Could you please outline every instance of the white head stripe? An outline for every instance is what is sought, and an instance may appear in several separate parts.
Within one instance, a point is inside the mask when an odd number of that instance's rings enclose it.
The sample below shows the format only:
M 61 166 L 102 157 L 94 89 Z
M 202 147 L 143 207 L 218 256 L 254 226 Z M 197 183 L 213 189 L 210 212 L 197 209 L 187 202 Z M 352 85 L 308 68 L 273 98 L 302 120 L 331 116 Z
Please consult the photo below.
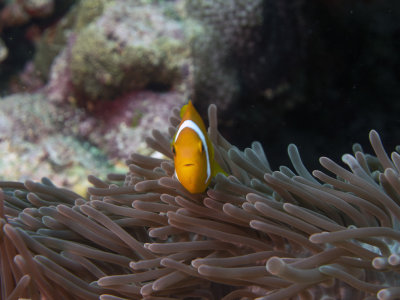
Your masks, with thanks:
M 205 183 L 208 181 L 211 175 L 211 168 L 209 154 L 208 148 L 205 137 L 198 125 L 191 120 L 185 120 L 179 128 L 176 134 L 174 142 L 176 142 L 182 130 L 186 128 L 189 128 L 195 131 L 195 132 L 199 137 L 204 147 L 206 153 L 207 169 L 207 177 Z
M 176 169 L 174 172 L 174 176 L 176 177 L 179 182 L 180 182 L 180 181 L 176 172 Z

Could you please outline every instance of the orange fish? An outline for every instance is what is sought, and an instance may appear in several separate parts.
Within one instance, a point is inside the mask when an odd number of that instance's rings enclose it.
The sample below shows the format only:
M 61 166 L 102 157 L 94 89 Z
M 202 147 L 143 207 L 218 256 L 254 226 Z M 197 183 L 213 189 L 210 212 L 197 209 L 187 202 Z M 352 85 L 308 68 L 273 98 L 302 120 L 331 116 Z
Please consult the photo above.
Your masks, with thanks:
M 205 191 L 211 180 L 217 173 L 221 173 L 226 174 L 214 159 L 214 150 L 211 142 L 209 138 L 203 121 L 199 114 L 194 107 L 190 100 L 189 103 L 183 106 L 180 113 L 182 119 L 179 125 L 176 133 L 171 144 L 174 157 L 175 171 L 175 175 L 181 184 L 191 193 L 200 193 Z

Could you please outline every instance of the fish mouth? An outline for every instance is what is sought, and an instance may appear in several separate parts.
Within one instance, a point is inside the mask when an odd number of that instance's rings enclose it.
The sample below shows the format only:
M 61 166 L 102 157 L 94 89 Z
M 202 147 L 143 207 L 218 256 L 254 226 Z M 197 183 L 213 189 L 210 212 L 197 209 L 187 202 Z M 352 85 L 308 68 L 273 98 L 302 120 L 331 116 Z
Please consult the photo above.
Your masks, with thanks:
M 183 165 L 186 167 L 193 166 L 195 165 L 192 163 L 188 163 Z

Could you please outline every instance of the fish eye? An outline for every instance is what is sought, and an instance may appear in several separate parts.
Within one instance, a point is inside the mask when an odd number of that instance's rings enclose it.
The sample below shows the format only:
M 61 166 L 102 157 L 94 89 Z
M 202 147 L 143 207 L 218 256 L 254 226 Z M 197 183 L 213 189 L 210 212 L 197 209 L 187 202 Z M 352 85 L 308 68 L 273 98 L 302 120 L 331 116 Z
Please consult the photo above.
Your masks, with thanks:
M 198 148 L 201 154 L 202 153 L 204 152 L 204 146 L 202 142 L 200 140 L 198 143 Z

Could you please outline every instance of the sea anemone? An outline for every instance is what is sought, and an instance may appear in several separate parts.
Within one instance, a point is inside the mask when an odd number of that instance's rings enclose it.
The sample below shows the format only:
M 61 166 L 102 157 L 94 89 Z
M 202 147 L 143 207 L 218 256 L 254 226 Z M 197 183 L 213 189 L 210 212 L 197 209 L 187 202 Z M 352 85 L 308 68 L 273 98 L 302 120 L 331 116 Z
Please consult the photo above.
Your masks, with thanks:
M 0 235 L 1 299 L 28 297 L 35 299 L 182 299 L 186 298 L 209 299 L 288 299 L 298 297 L 302 299 L 394 299 L 400 297 L 400 287 L 394 286 L 399 279 L 398 267 L 400 263 L 398 226 L 400 218 L 400 155 L 395 151 L 389 159 L 376 132 L 371 130 L 370 140 L 376 156 L 365 154 L 359 144 L 353 147 L 354 155 L 346 154 L 341 159 L 350 169 L 344 168 L 326 157 L 320 158 L 320 164 L 332 174 L 327 174 L 321 171 L 308 172 L 301 160 L 296 145 L 289 145 L 288 152 L 294 169 L 282 166 L 279 171 L 272 171 L 260 143 L 256 142 L 242 152 L 224 139 L 217 130 L 217 108 L 213 104 L 209 108 L 209 135 L 215 147 L 216 159 L 230 176 L 217 175 L 205 194 L 189 194 L 173 176 L 174 166 L 171 160 L 170 140 L 179 122 L 179 111 L 174 109 L 167 135 L 155 130 L 147 140 L 149 146 L 167 157 L 162 159 L 133 154 L 127 161 L 130 170 L 126 175 L 110 174 L 107 182 L 93 176 L 88 177 L 93 187 L 88 189 L 89 199 L 84 199 L 68 189 L 56 187 L 46 177 L 39 183 L 0 182 L 0 208 L 1 228 Z

